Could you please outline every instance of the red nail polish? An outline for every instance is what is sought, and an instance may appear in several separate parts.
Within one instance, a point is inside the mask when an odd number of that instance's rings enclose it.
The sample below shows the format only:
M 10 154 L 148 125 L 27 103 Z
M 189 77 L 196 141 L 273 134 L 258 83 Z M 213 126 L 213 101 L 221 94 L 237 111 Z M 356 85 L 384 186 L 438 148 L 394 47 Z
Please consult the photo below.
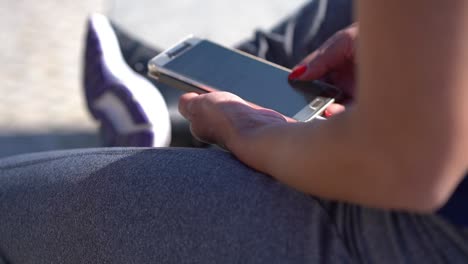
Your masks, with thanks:
M 295 67 L 291 73 L 290 74 L 288 78 L 290 80 L 292 80 L 297 79 L 307 71 L 307 65 L 302 65 Z
M 331 117 L 333 115 L 327 108 L 324 112 L 324 116 L 327 118 Z

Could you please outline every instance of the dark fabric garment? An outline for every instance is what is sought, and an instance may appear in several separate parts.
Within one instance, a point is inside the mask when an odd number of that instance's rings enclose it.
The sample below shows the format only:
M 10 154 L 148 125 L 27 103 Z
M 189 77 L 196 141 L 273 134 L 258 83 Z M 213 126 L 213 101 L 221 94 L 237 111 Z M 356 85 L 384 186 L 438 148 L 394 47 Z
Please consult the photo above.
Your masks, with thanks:
M 468 230 L 454 226 L 435 215 L 419 215 L 370 209 L 358 206 L 321 200 L 301 193 L 245 166 L 228 153 L 220 150 L 194 149 L 102 149 L 53 152 L 26 155 L 0 160 L 0 251 L 6 263 L 402 263 L 468 263 Z
M 468 177 L 465 176 L 464 180 L 460 183 L 456 190 L 447 203 L 438 213 L 453 223 L 461 226 L 468 227 Z
M 253 38 L 239 45 L 237 48 L 243 51 L 265 59 L 288 68 L 293 67 L 322 44 L 330 37 L 338 31 L 350 25 L 353 21 L 353 0 L 313 0 L 306 3 L 301 9 L 274 27 L 270 32 L 260 31 L 256 32 Z

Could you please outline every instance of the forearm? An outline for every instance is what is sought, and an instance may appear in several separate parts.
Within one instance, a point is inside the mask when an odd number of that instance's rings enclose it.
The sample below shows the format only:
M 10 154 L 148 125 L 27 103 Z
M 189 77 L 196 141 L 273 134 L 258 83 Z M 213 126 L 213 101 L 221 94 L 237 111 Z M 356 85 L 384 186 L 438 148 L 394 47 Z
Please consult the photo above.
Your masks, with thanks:
M 345 113 L 327 121 L 315 121 L 311 123 L 294 123 L 266 126 L 244 137 L 243 143 L 230 148 L 238 158 L 252 167 L 268 174 L 288 185 L 307 193 L 330 199 L 351 202 L 381 208 L 416 209 L 420 204 L 411 204 L 411 201 L 418 202 L 414 198 L 411 190 L 402 190 L 402 182 L 396 167 L 392 163 L 393 159 L 386 153 L 378 151 L 373 146 L 369 146 L 362 134 L 362 129 L 354 122 L 353 111 L 349 110 Z M 397 191 L 401 192 L 399 196 L 394 195 Z
M 266 127 L 260 132 L 256 142 L 249 142 L 247 148 L 238 152 L 240 158 L 253 167 L 265 172 L 294 187 L 314 195 L 379 207 L 419 210 L 427 210 L 438 206 L 445 201 L 462 177 L 467 167 L 467 118 L 468 109 L 466 105 L 468 78 L 464 72 L 468 67 L 468 38 L 464 26 L 468 25 L 465 1 L 444 2 L 436 1 L 368 1 L 360 2 L 359 15 L 361 30 L 359 49 L 359 93 L 356 98 L 355 109 L 320 125 L 306 124 Z
M 467 168 L 468 132 L 468 110 L 466 102 L 468 88 L 468 2 L 463 0 L 441 1 L 414 0 L 410 1 L 400 0 L 389 1 L 379 0 L 361 0 L 359 6 L 360 32 L 358 50 L 359 73 L 358 78 L 359 91 L 357 109 L 359 121 L 368 136 L 368 140 L 381 147 L 383 151 L 394 154 L 397 164 L 407 177 L 422 186 L 418 191 L 429 193 L 432 198 L 439 201 L 446 200 L 463 176 Z

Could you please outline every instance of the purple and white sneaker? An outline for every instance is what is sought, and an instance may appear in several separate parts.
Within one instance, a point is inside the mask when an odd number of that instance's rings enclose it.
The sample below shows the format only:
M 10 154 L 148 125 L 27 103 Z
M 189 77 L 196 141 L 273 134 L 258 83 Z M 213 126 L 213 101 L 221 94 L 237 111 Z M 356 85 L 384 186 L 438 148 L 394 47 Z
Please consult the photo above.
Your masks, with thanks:
M 169 113 L 165 102 L 161 94 L 156 87 L 143 77 L 135 72 L 126 64 L 121 53 L 118 41 L 109 21 L 104 15 L 94 14 L 89 18 L 84 63 L 84 83 L 87 106 L 93 117 L 100 122 L 101 132 L 105 146 L 126 146 L 159 147 L 169 146 L 171 138 L 171 127 Z

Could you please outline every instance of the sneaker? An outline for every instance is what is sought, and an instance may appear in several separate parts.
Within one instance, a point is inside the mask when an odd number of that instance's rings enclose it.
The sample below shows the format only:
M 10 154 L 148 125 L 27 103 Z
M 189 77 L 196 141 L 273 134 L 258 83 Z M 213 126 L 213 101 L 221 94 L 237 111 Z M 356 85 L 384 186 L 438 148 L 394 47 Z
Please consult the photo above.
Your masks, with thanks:
M 184 92 L 159 82 L 156 80 L 148 77 L 147 71 L 148 73 L 147 62 L 162 51 L 160 49 L 153 47 L 147 44 L 128 33 L 115 24 L 111 22 L 111 24 L 119 42 L 121 51 L 124 59 L 129 66 L 136 72 L 156 86 L 165 100 L 168 107 L 171 122 L 172 134 L 171 146 L 184 147 L 207 147 L 208 145 L 199 141 L 191 134 L 189 122 L 178 112 L 178 102 L 180 97 Z
M 101 135 L 105 146 L 126 146 L 159 147 L 169 146 L 171 139 L 171 127 L 168 109 L 164 99 L 160 92 L 153 84 L 130 68 L 125 61 L 120 50 L 120 46 L 113 29 L 107 18 L 102 15 L 94 14 L 89 18 L 84 63 L 84 82 L 85 94 L 88 108 L 93 117 L 100 122 Z

